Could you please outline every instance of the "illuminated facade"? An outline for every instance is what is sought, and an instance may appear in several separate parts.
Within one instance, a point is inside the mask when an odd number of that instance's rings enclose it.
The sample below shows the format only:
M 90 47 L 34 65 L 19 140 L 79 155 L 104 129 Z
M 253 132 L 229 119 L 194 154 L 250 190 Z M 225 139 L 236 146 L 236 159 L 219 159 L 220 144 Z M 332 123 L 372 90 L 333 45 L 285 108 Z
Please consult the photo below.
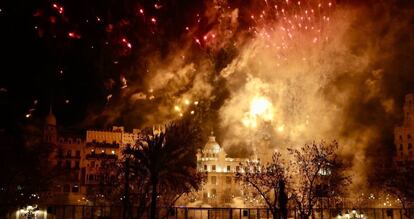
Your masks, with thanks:
M 86 188 L 86 194 L 96 194 L 95 190 L 102 191 L 102 189 L 110 190 L 113 188 L 103 186 L 101 185 L 110 184 L 110 180 L 115 180 L 115 173 L 111 172 L 111 168 L 107 168 L 107 165 L 114 165 L 114 161 L 118 160 L 123 148 L 129 145 L 134 145 L 140 131 L 134 128 L 133 133 L 125 132 L 123 127 L 114 126 L 112 130 L 104 131 L 88 130 L 86 133 L 86 141 L 83 150 L 84 155 L 83 158 L 84 172 L 83 174 L 84 184 Z
M 394 159 L 397 165 L 414 164 L 414 147 L 413 149 L 414 140 L 414 94 L 408 94 L 405 98 L 405 102 L 403 110 L 404 112 L 404 121 L 402 125 L 395 128 L 394 133 L 394 143 L 396 147 L 396 155 Z
M 240 183 L 234 180 L 234 175 L 236 171 L 239 171 L 239 163 L 246 161 L 246 159 L 236 158 L 229 158 L 223 148 L 216 142 L 215 138 L 212 133 L 203 149 L 199 150 L 197 154 L 197 165 L 198 171 L 207 173 L 206 179 L 202 188 L 198 193 L 198 202 L 202 205 L 226 207 L 235 206 L 235 198 L 242 196 L 242 189 Z
M 103 161 L 115 161 L 118 159 L 123 147 L 134 144 L 140 132 L 138 129 L 134 129 L 132 133 L 125 132 L 123 127 L 114 126 L 111 130 L 102 131 L 90 130 L 86 130 L 86 137 L 60 132 L 58 131 L 56 119 L 51 110 L 46 118 L 43 134 L 43 142 L 51 146 L 52 150 L 49 160 L 53 167 L 52 173 L 54 178 L 51 189 L 48 193 L 48 202 L 55 204 L 78 204 L 88 202 L 88 192 L 99 185 L 102 179 L 101 174 Z

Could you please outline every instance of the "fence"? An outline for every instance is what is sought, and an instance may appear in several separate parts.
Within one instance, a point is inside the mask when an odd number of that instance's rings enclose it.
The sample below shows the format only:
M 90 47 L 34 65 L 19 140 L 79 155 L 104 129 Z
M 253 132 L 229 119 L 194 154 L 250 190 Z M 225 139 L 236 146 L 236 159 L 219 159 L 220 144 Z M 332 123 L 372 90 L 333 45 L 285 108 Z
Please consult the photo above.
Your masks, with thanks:
M 160 214 L 160 218 L 167 219 L 272 219 L 273 217 L 269 209 L 261 208 L 201 208 L 179 207 L 175 207 L 170 209 L 161 209 Z M 36 213 L 36 219 L 122 219 L 123 211 L 122 206 L 97 206 L 75 205 L 55 205 L 53 206 L 41 206 Z M 349 219 L 356 218 L 379 219 L 414 219 L 414 209 L 408 209 L 406 217 L 403 209 L 397 208 L 366 208 L 364 209 L 356 209 L 357 215 L 353 215 L 351 209 L 315 209 L 311 218 L 318 219 Z M 6 217 L 8 219 L 22 219 L 27 218 L 27 214 L 21 210 L 17 210 Z M 294 219 L 299 219 L 299 216 L 294 209 L 288 211 L 288 217 Z M 132 217 L 136 218 L 138 214 L 137 209 L 132 209 Z M 145 214 L 140 219 L 147 219 L 149 215 Z

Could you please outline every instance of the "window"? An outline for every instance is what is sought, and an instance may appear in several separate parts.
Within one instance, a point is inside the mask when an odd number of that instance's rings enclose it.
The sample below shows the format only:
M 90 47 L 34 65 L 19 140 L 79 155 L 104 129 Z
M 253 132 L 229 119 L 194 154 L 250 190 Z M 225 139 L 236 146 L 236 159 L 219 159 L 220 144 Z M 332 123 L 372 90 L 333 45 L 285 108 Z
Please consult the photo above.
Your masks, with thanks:
M 91 163 L 91 167 L 95 167 L 95 161 L 92 161 Z
M 80 164 L 79 161 L 75 161 L 75 168 L 78 169 L 80 168 Z
M 227 166 L 227 172 L 230 172 L 231 171 L 231 167 L 229 166 Z
M 77 150 L 76 153 L 76 157 L 80 157 L 80 150 Z
M 63 188 L 63 192 L 70 192 L 70 185 L 69 184 L 65 184 Z
M 94 179 L 94 175 L 90 174 L 88 179 L 90 180 L 88 181 L 93 181 Z
M 67 157 L 71 157 L 71 150 L 68 150 L 67 153 Z
M 203 199 L 207 199 L 208 197 L 208 196 L 207 192 L 203 192 Z
M 412 147 L 412 143 L 409 143 L 408 145 L 408 149 L 412 149 L 413 145 Z
M 208 170 L 207 165 L 204 165 L 204 170 L 207 171 Z
M 216 176 L 211 176 L 211 184 L 216 185 L 217 181 L 216 183 L 217 180 Z
M 70 160 L 66 160 L 66 168 L 69 169 L 71 168 L 71 161 Z
M 410 141 L 411 139 L 411 135 L 409 134 L 408 133 L 407 137 Z
M 73 185 L 72 190 L 72 192 L 76 193 L 79 192 L 79 186 L 77 185 Z
M 212 165 L 212 171 L 216 171 L 216 165 Z
M 226 184 L 231 184 L 232 181 L 231 176 L 226 176 Z
M 214 197 L 216 196 L 216 189 L 212 189 L 211 192 L 211 196 Z
M 403 144 L 400 144 L 399 150 L 402 151 L 403 149 Z

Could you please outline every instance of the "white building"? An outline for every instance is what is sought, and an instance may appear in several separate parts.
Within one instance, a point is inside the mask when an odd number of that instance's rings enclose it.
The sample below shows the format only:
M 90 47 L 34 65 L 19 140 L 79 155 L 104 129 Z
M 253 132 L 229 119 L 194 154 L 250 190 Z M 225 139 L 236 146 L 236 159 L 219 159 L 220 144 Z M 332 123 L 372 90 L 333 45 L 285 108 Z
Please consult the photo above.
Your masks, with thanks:
M 226 157 L 227 155 L 223 148 L 216 142 L 215 137 L 212 133 L 203 149 L 199 150 L 197 154 L 197 165 L 198 171 L 203 172 L 207 174 L 205 183 L 202 188 L 198 193 L 197 198 L 199 204 L 202 205 L 225 207 L 235 206 L 234 200 L 238 197 L 241 197 L 243 192 L 240 183 L 235 181 L 234 178 L 235 172 L 239 170 L 239 164 L 246 161 L 248 159 Z

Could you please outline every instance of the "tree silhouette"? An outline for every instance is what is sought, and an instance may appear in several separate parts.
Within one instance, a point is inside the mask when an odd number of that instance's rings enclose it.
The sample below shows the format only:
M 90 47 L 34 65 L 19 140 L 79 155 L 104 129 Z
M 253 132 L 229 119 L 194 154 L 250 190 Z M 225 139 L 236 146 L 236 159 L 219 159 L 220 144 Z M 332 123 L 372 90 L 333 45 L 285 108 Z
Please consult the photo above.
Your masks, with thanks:
M 301 219 L 305 219 L 309 218 L 315 205 L 320 197 L 330 197 L 339 196 L 349 182 L 349 177 L 343 174 L 344 166 L 336 154 L 339 147 L 338 143 L 334 141 L 328 144 L 322 141 L 321 143 L 306 144 L 298 149 L 288 149 L 293 158 L 292 162 L 293 170 L 293 178 L 291 186 L 292 192 L 292 198 L 295 202 Z
M 414 167 L 410 165 L 405 165 L 407 166 L 403 166 L 391 168 L 389 173 L 387 174 L 383 184 L 386 190 L 397 197 L 400 202 L 402 207 L 404 211 L 404 215 L 409 218 L 410 214 L 408 208 L 408 207 L 414 203 Z
M 274 219 L 278 218 L 279 213 L 280 204 L 285 204 L 278 201 L 281 194 L 281 190 L 288 178 L 286 173 L 287 167 L 283 165 L 283 161 L 280 153 L 274 153 L 270 162 L 266 164 L 260 164 L 260 162 L 255 160 L 240 164 L 241 170 L 235 174 L 236 180 L 240 181 L 245 184 L 257 191 L 263 199 L 265 203 L 272 213 Z
M 200 142 L 199 133 L 199 129 L 188 120 L 184 120 L 164 126 L 164 130 L 145 129 L 133 147 L 129 147 L 123 152 L 127 155 L 131 155 L 132 162 L 134 162 L 138 165 L 133 165 L 134 172 L 142 178 L 147 180 L 151 193 L 150 218 L 154 219 L 158 217 L 158 211 L 157 200 L 165 197 L 164 201 L 168 199 L 170 200 L 166 207 L 171 206 L 181 195 L 198 189 L 203 179 L 203 175 L 197 172 L 196 157 L 196 147 Z

